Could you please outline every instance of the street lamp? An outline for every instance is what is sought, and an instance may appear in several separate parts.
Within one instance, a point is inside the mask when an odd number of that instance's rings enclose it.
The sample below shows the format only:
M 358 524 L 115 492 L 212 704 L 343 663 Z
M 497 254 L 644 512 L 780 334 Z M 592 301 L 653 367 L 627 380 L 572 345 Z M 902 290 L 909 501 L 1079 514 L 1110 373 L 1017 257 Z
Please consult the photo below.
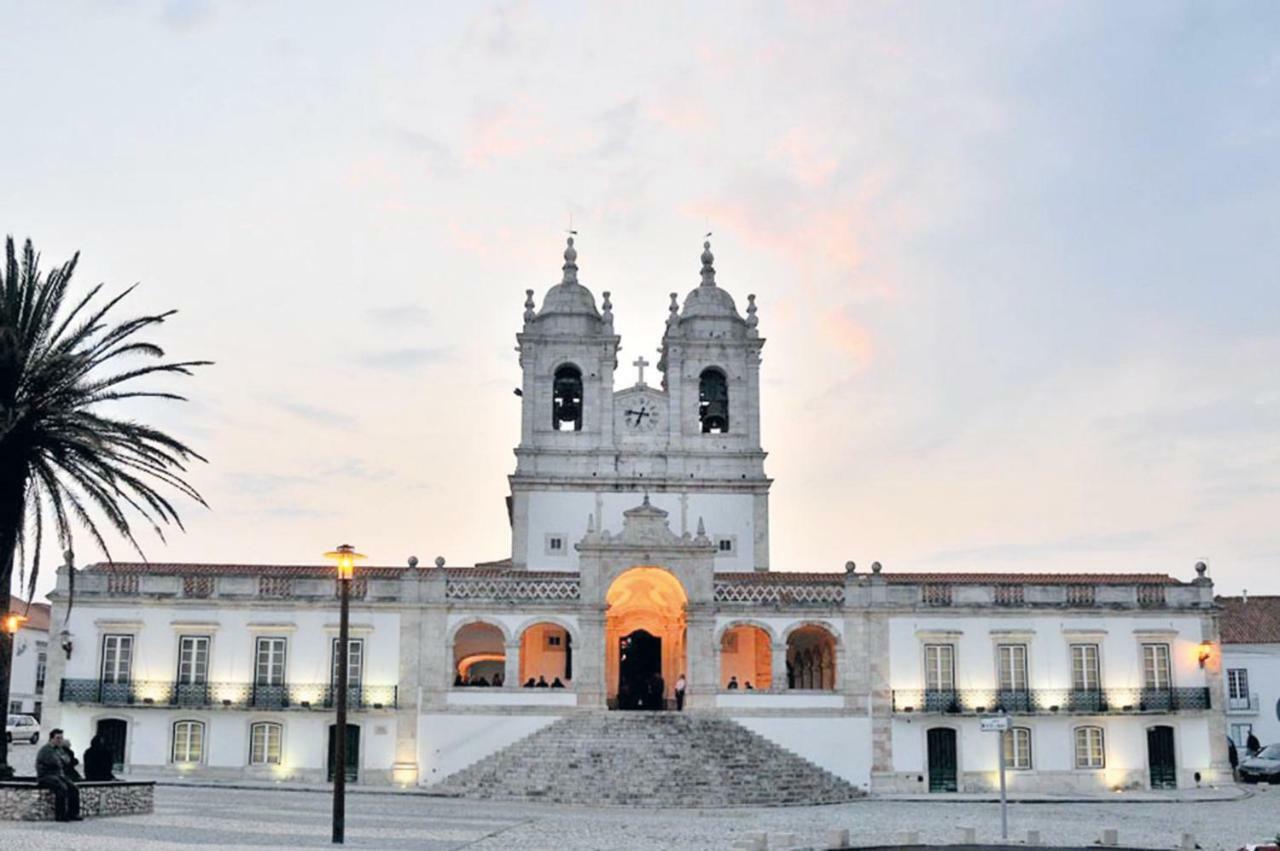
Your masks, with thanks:
M 337 683 L 336 720 L 333 745 L 334 771 L 334 790 L 332 824 L 332 843 L 343 844 L 345 831 L 346 718 L 347 706 L 350 585 L 354 575 L 356 561 L 363 560 L 365 556 L 356 552 L 350 544 L 339 545 L 334 551 L 325 553 L 325 557 L 336 562 L 340 602 L 339 636 L 336 650 L 337 656 Z
M 10 688 L 12 665 L 12 653 L 15 636 L 27 618 L 14 612 L 6 612 L 0 620 L 0 723 L 8 724 L 8 701 Z M 0 742 L 0 780 L 11 779 L 14 771 L 7 763 L 7 745 Z

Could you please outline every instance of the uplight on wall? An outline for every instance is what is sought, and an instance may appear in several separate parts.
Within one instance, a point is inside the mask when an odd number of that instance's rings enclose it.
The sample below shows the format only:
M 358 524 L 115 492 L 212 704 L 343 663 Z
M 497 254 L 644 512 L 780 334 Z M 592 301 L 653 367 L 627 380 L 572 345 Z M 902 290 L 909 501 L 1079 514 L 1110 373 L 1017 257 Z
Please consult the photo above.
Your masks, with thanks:
M 1202 641 L 1199 647 L 1198 662 L 1201 669 L 1205 668 L 1206 664 L 1211 657 L 1212 644 L 1208 641 Z

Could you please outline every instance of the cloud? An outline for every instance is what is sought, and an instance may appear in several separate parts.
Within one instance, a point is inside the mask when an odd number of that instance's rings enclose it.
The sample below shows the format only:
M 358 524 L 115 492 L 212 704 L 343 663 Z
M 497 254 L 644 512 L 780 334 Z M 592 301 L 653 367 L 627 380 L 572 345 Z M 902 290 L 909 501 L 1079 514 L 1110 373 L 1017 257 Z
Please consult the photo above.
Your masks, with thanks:
M 375 325 L 394 327 L 421 327 L 427 325 L 430 319 L 430 312 L 417 303 L 410 302 L 367 309 L 365 315 L 368 321 Z
M 872 362 L 873 348 L 871 333 L 867 327 L 853 319 L 848 308 L 830 311 L 821 318 L 821 329 L 826 339 L 836 348 L 850 356 L 851 363 L 854 369 L 859 370 L 866 368 Z
M 274 399 L 266 402 L 283 411 L 308 422 L 330 428 L 349 430 L 357 427 L 358 421 L 354 416 L 335 410 L 296 401 Z
M 404 148 L 422 156 L 433 174 L 440 176 L 450 175 L 457 171 L 457 160 L 451 148 L 443 142 L 416 130 L 400 126 L 390 126 L 387 131 L 390 136 Z
M 449 359 L 452 355 L 452 349 L 448 347 L 408 347 L 368 352 L 357 355 L 357 363 L 369 368 L 396 372 L 414 369 L 423 365 Z
M 832 151 L 828 139 L 805 127 L 792 127 L 774 146 L 772 157 L 783 164 L 792 177 L 809 187 L 824 186 L 829 184 L 839 168 L 840 162 Z

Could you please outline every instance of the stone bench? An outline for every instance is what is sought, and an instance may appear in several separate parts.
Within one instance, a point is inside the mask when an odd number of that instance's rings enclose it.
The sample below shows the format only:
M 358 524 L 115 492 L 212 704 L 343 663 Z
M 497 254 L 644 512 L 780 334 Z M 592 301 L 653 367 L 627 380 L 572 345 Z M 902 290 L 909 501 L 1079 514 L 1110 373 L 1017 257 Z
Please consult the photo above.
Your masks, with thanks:
M 87 818 L 94 817 L 152 813 L 154 809 L 154 781 L 123 781 L 89 782 L 76 783 L 80 792 L 81 816 Z M 55 799 L 52 791 L 37 787 L 34 778 L 16 778 L 10 781 L 0 781 L 0 821 L 38 821 L 55 819 Z

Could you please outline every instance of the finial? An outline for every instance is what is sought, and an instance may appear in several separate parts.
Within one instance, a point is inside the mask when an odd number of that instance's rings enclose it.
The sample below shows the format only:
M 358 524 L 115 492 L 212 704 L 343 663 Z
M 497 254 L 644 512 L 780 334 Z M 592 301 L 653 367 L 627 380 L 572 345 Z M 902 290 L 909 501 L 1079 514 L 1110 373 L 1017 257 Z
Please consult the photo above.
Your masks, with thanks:
M 715 270 L 713 265 L 714 257 L 710 249 L 710 241 L 704 241 L 703 250 L 701 257 L 702 266 L 701 270 L 702 286 L 715 286 Z
M 1200 561 L 1195 564 L 1195 571 L 1198 577 L 1204 577 L 1208 569 L 1206 563 L 1202 561 Z
M 412 555 L 408 558 L 407 563 L 409 568 L 417 568 L 419 561 L 418 557 Z
M 705 537 L 706 533 L 704 521 L 703 517 L 700 516 L 698 520 L 697 529 L 696 533 L 698 537 Z
M 529 322 L 536 318 L 534 296 L 534 289 L 526 289 L 526 299 L 524 305 L 525 310 L 523 316 L 524 322 Z
M 755 294 L 748 294 L 747 318 L 746 323 L 749 328 L 755 328 L 758 326 L 757 307 L 755 301 L 756 298 Z
M 844 567 L 847 574 L 853 574 L 856 570 L 856 563 L 851 560 L 845 563 Z
M 435 558 L 435 564 L 437 568 L 443 568 L 445 565 L 445 559 L 442 555 Z
M 650 500 L 649 495 L 646 490 L 643 497 L 643 506 L 650 506 Z
M 880 562 L 876 561 L 872 563 L 871 569 L 874 574 L 879 574 L 882 570 L 882 566 Z
M 573 236 L 569 236 L 566 240 L 567 244 L 563 255 L 564 259 L 562 283 L 577 283 L 577 274 L 578 268 L 576 263 L 577 253 L 574 247 L 574 240 Z
M 595 533 L 595 522 L 594 513 L 589 513 L 588 517 L 587 532 L 590 533 Z
M 611 325 L 613 321 L 612 306 L 610 298 L 611 294 L 609 290 L 602 293 L 603 298 L 602 305 L 602 319 L 606 325 Z
M 669 316 L 667 320 L 667 324 L 670 325 L 678 319 L 679 310 L 678 293 L 672 292 L 670 295 Z

